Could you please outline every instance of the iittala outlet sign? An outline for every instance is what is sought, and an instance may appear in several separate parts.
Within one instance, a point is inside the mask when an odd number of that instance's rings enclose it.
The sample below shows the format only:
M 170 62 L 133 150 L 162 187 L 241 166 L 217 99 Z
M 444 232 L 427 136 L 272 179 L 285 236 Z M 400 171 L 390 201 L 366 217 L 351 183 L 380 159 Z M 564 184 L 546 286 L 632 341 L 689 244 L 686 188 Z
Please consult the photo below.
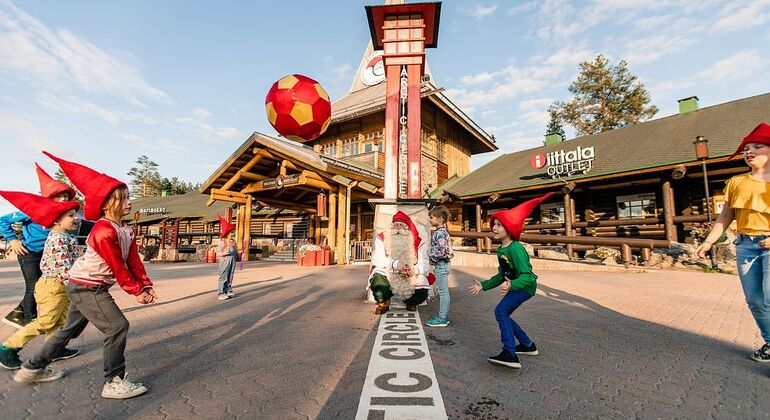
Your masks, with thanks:
M 592 169 L 595 156 L 595 150 L 593 146 L 578 146 L 576 149 L 555 151 L 545 154 L 541 153 L 537 153 L 531 157 L 531 164 L 534 169 L 540 169 L 545 168 L 548 175 L 553 178 L 568 177 L 577 174 L 586 174 Z

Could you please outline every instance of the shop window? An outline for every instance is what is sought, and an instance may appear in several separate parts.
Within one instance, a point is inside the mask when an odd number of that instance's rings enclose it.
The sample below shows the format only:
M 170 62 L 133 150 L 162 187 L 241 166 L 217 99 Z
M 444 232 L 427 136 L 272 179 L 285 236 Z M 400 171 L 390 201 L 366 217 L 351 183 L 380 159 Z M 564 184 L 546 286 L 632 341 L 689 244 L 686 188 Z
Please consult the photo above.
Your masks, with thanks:
M 563 203 L 549 203 L 540 205 L 540 213 L 541 217 L 540 222 L 543 224 L 560 223 L 564 223 L 565 219 L 565 209 Z
M 616 198 L 617 206 L 617 219 L 623 219 L 641 218 L 652 217 L 656 217 L 656 202 L 655 193 L 648 193 L 646 194 L 640 194 L 623 196 L 619 196 Z

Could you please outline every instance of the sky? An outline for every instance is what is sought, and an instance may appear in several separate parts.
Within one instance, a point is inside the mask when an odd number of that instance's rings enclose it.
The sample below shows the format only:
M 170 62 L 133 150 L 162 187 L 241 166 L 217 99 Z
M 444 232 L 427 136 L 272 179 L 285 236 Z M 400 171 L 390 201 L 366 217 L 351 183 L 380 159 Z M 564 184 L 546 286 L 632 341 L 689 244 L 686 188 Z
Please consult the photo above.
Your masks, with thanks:
M 38 192 L 34 161 L 53 174 L 58 167 L 39 151 L 45 150 L 127 181 L 127 172 L 141 154 L 158 163 L 161 176 L 197 183 L 204 180 L 255 131 L 275 135 L 265 116 L 264 98 L 272 83 L 287 74 L 300 73 L 320 81 L 334 101 L 347 93 L 370 36 L 363 6 L 380 1 L 339 0 L 159 1 L 139 0 L 126 1 L 70 0 L 65 2 L 0 0 L 0 148 L 2 155 L 0 189 Z M 677 100 L 696 95 L 703 107 L 770 92 L 770 0 L 683 0 L 503 1 L 447 0 L 442 3 L 438 47 L 426 51 L 434 82 L 487 132 L 495 135 L 499 151 L 472 157 L 474 170 L 499 155 L 542 145 L 548 117 L 546 110 L 553 101 L 569 99 L 568 85 L 578 76 L 578 64 L 603 53 L 615 65 L 622 59 L 645 86 L 660 111 L 654 119 L 677 113 Z M 13 210 L 10 204 L 0 199 L 0 215 Z M 567 138 L 575 134 L 567 126 Z

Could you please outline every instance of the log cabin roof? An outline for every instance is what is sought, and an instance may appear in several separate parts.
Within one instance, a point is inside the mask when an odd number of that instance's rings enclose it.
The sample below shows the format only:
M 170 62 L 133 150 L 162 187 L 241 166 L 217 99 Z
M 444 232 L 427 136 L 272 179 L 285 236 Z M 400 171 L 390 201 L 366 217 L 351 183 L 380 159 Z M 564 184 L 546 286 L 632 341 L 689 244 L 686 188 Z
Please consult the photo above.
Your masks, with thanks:
M 680 164 L 688 166 L 701 164 L 695 157 L 693 142 L 696 136 L 703 135 L 708 141 L 709 161 L 723 161 L 733 152 L 743 138 L 762 121 L 770 121 L 770 93 L 767 93 L 662 118 L 592 135 L 580 137 L 553 145 L 539 147 L 505 154 L 477 169 L 446 189 L 447 193 L 465 199 L 487 196 L 497 192 L 510 192 L 563 185 L 564 181 L 587 181 L 592 179 L 623 175 L 628 173 L 661 170 Z M 595 147 L 595 160 L 590 172 L 562 178 L 563 180 L 549 178 L 544 169 L 534 169 L 531 163 L 533 156 L 539 153 L 545 155 L 551 152 L 568 151 L 591 146 Z

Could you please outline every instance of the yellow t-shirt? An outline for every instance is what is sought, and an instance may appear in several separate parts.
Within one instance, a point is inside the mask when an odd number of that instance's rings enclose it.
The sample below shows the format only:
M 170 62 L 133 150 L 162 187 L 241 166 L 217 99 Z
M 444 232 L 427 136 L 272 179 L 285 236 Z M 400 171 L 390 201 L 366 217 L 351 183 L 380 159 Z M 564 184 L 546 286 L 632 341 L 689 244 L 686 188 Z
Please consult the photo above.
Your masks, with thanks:
M 770 233 L 770 182 L 753 179 L 749 172 L 741 175 L 733 176 L 727 181 L 725 191 L 725 202 L 733 209 L 737 223 L 738 232 L 747 235 L 760 235 Z

